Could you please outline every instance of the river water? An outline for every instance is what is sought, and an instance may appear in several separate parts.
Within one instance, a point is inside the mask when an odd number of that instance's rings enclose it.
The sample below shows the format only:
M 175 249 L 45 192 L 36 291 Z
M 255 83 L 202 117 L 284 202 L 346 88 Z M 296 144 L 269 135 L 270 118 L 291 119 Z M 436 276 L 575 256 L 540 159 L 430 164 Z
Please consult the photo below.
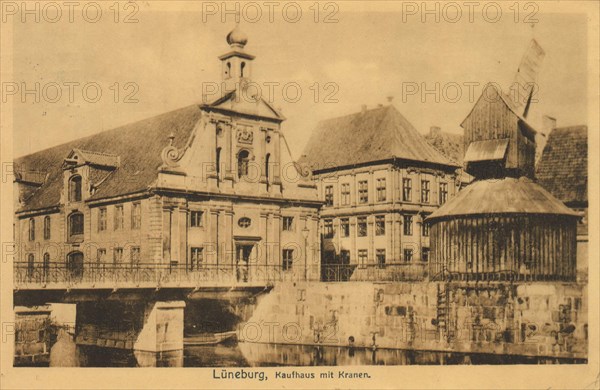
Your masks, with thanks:
M 350 366 L 373 365 L 435 365 L 480 364 L 556 364 L 585 363 L 585 360 L 500 355 L 378 349 L 316 346 L 261 344 L 230 341 L 223 344 L 206 346 L 186 346 L 183 351 L 159 353 L 142 352 L 91 346 L 76 345 L 70 340 L 59 340 L 51 349 L 50 366 L 111 367 L 267 367 L 300 366 Z

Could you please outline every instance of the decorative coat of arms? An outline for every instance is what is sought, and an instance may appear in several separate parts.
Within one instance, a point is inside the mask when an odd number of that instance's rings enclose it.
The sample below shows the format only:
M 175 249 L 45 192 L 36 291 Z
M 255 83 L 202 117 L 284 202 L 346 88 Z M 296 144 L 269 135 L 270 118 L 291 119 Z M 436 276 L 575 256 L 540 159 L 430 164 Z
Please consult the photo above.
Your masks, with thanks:
M 253 143 L 253 132 L 250 130 L 246 128 L 239 128 L 237 131 L 237 139 L 238 143 L 251 144 Z

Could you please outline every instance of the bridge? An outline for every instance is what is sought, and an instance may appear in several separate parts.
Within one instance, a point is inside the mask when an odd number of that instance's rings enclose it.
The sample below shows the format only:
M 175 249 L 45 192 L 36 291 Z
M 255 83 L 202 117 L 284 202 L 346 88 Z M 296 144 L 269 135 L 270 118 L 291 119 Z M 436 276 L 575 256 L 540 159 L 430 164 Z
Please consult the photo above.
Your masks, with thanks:
M 398 282 L 424 280 L 427 275 L 427 264 L 402 263 L 357 265 L 353 264 L 329 264 L 288 269 L 278 265 L 252 265 L 248 266 L 226 265 L 209 265 L 198 268 L 192 268 L 177 264 L 103 264 L 93 263 L 78 267 L 55 263 L 47 265 L 17 261 L 14 265 L 14 290 L 60 290 L 87 289 L 149 289 L 180 288 L 184 289 L 269 287 L 278 282 L 290 281 L 335 282 L 366 281 Z
M 184 331 L 197 319 L 207 316 L 207 302 L 219 302 L 225 311 L 232 309 L 240 322 L 247 321 L 257 304 L 257 297 L 270 291 L 276 283 L 295 282 L 358 282 L 362 281 L 401 282 L 427 278 L 427 264 L 408 264 L 346 265 L 333 264 L 287 269 L 281 266 L 251 264 L 247 266 L 225 265 L 210 265 L 192 268 L 176 264 L 109 264 L 87 263 L 78 266 L 54 263 L 15 262 L 13 266 L 14 292 L 18 329 L 28 329 L 46 323 L 36 334 L 52 334 L 52 325 L 48 325 L 51 314 L 46 315 L 48 321 L 36 318 L 33 324 L 31 314 L 39 312 L 37 308 L 58 303 L 70 305 L 75 313 L 74 340 L 77 344 L 134 350 L 138 354 L 148 354 L 150 363 L 154 352 L 183 351 Z M 49 356 L 50 344 L 43 350 Z M 45 345 L 42 340 L 35 345 Z M 20 350 L 28 350 L 22 344 Z

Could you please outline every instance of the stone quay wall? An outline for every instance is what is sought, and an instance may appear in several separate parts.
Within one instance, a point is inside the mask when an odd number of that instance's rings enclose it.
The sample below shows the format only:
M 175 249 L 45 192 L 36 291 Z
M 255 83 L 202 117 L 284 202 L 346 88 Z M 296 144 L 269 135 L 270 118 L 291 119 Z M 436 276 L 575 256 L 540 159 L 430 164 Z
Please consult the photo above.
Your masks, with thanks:
M 416 282 L 404 283 L 342 282 L 335 283 L 310 282 L 279 283 L 270 292 L 258 298 L 252 314 L 248 320 L 238 325 L 238 336 L 241 341 L 262 343 L 342 346 L 483 353 L 587 359 L 587 287 L 573 283 L 548 283 L 542 282 L 517 284 Z

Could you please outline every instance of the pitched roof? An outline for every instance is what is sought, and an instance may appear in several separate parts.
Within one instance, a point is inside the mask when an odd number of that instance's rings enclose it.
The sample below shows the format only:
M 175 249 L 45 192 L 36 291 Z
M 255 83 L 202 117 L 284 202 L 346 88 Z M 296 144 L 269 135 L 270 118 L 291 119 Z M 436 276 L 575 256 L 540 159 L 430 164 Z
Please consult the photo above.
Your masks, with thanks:
M 430 134 L 425 135 L 426 140 L 437 150 L 450 159 L 460 165 L 462 165 L 464 154 L 464 138 L 462 134 L 455 134 L 440 131 L 438 134 Z
M 73 149 L 101 152 L 107 155 L 119 156 L 120 160 L 119 168 L 109 175 L 90 199 L 97 199 L 135 193 L 147 189 L 157 177 L 157 169 L 162 163 L 161 152 L 168 143 L 168 135 L 174 133 L 174 146 L 180 148 L 185 145 L 202 113 L 199 105 L 192 105 L 187 107 L 63 144 L 19 158 L 15 162 L 19 169 L 29 171 L 44 170 L 48 175 L 43 185 L 32 194 L 21 211 L 42 209 L 58 205 L 63 187 L 63 161 Z M 98 153 L 83 152 L 89 157 L 97 159 Z
M 446 203 L 429 216 L 428 220 L 459 216 L 498 214 L 542 214 L 576 216 L 578 215 L 543 188 L 528 178 L 510 178 L 492 179 L 476 181 L 462 190 L 452 199 Z
M 528 133 L 526 134 L 529 138 L 533 138 L 537 132 L 533 127 L 520 112 L 520 108 L 514 103 L 512 98 L 499 89 L 495 83 L 488 83 L 484 88 L 482 93 L 475 104 L 474 104 L 469 113 L 461 123 L 461 127 L 464 127 L 464 124 L 471 115 L 479 103 L 481 101 L 494 102 L 497 95 L 508 109 L 518 118 L 519 122 L 523 124 L 524 128 Z
M 396 108 L 390 105 L 322 121 L 318 124 L 309 141 L 299 162 L 310 166 L 315 170 L 352 165 L 395 158 L 433 163 L 454 167 L 459 166 L 433 148 Z
M 587 157 L 588 153 L 587 136 L 587 125 L 569 127 L 556 128 L 551 131 L 541 157 L 536 168 L 536 177 L 539 183 L 556 197 L 565 203 L 574 202 L 588 202 L 587 185 L 588 174 L 587 169 Z
M 72 153 L 73 155 L 78 154 L 82 160 L 93 165 L 103 166 L 110 167 L 117 167 L 119 164 L 119 156 L 106 153 L 86 150 L 82 150 L 74 148 Z M 70 159 L 73 156 L 69 156 Z

